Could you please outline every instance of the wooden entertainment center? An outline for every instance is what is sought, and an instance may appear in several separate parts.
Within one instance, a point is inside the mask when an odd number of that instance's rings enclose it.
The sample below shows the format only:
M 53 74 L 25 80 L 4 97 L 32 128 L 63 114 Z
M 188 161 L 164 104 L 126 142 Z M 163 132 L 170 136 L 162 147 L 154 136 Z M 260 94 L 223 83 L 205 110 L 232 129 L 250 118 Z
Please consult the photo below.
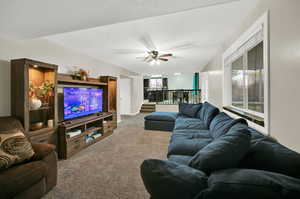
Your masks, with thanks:
M 82 118 L 74 119 L 70 121 L 64 122 L 59 126 L 59 158 L 66 159 L 85 148 L 95 143 L 112 134 L 113 130 L 112 123 L 113 117 L 112 113 L 102 113 L 97 115 L 89 116 Z M 76 130 L 81 132 L 80 134 L 73 137 L 68 137 L 68 132 L 75 132 Z
M 48 143 L 56 145 L 58 153 L 60 158 L 66 159 L 87 147 L 99 141 L 112 134 L 117 125 L 117 77 L 105 76 L 97 78 L 88 78 L 88 81 L 74 79 L 73 75 L 67 74 L 59 74 L 57 65 L 37 61 L 23 58 L 11 61 L 11 109 L 12 115 L 18 118 L 23 124 L 27 136 L 31 141 L 36 142 Z M 63 107 L 60 102 L 63 96 L 62 91 L 64 87 L 77 87 L 98 88 L 103 90 L 103 112 L 68 120 L 63 122 L 61 115 Z M 38 96 L 32 95 L 34 89 L 40 89 L 42 87 L 44 92 Z

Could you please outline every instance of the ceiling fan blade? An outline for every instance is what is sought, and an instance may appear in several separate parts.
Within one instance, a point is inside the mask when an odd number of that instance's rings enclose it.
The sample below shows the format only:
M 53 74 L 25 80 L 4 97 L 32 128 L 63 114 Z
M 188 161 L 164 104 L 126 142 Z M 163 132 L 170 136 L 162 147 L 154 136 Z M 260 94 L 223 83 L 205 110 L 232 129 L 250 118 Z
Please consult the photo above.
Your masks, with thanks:
M 119 54 L 142 54 L 146 52 L 144 50 L 136 49 L 113 49 L 113 52 Z
M 169 57 L 174 55 L 170 53 L 166 54 L 165 54 L 158 56 L 161 57 Z
M 164 58 L 159 58 L 159 60 L 164 61 L 168 61 L 168 59 Z
M 142 37 L 141 37 L 139 41 L 150 51 L 156 50 L 157 49 L 152 39 L 149 35 L 145 34 L 147 35 L 145 35 Z

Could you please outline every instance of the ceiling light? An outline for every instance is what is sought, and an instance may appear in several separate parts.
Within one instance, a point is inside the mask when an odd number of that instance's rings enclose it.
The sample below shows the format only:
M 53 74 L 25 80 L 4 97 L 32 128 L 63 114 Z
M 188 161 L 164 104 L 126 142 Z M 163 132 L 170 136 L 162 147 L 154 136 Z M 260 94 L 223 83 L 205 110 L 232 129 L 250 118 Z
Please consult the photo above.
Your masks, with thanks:
M 174 73 L 174 76 L 178 76 L 182 74 L 180 73 Z

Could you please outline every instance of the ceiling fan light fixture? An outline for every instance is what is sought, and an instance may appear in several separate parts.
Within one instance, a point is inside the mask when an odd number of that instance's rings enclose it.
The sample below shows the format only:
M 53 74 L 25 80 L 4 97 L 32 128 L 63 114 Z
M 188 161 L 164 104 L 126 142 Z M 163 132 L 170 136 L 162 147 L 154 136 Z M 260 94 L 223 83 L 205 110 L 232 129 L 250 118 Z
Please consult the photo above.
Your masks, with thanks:
M 153 59 L 150 63 L 151 67 L 152 66 L 154 65 L 156 61 L 154 60 Z

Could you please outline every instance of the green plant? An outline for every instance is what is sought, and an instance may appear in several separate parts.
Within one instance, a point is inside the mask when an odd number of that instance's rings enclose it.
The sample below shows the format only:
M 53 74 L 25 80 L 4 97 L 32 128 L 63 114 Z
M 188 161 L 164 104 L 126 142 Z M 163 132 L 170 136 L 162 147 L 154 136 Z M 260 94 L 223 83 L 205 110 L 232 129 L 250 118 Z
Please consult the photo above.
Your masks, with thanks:
M 44 98 L 49 96 L 53 90 L 54 86 L 54 84 L 47 80 L 43 82 L 41 86 L 37 87 L 36 94 L 38 98 Z

